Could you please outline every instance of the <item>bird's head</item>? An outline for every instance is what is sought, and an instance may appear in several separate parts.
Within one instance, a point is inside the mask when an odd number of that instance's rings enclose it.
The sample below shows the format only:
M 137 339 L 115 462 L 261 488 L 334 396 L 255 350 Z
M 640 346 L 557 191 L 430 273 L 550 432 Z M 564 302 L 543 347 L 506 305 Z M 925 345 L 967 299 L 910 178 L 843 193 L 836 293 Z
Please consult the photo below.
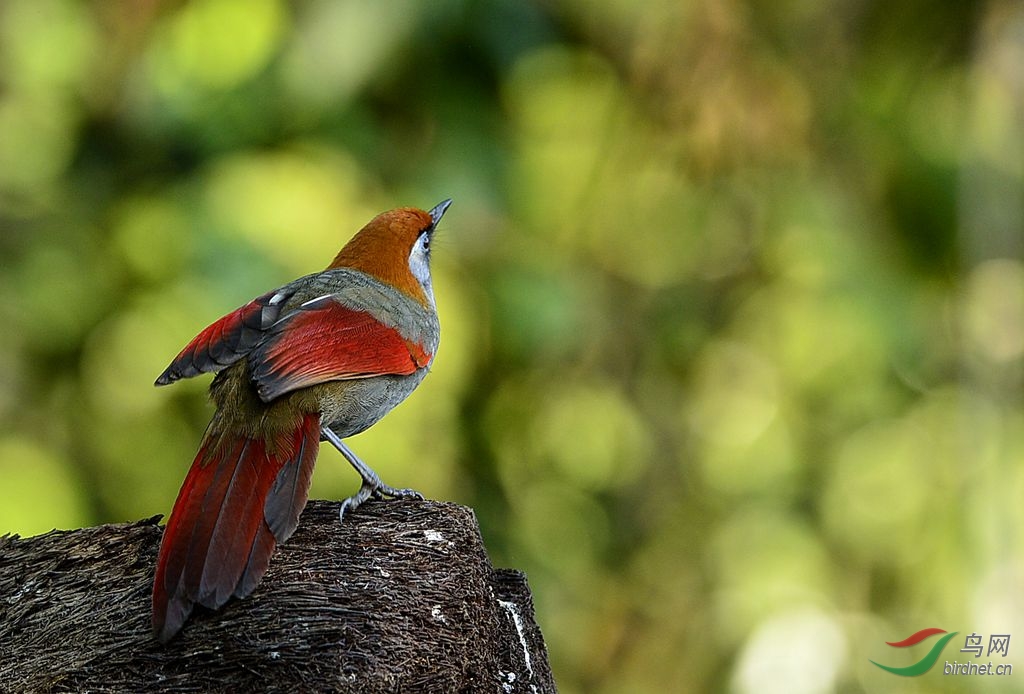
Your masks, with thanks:
M 400 208 L 381 213 L 364 226 L 340 251 L 327 269 L 351 268 L 368 274 L 392 286 L 427 306 L 434 304 L 430 270 L 430 257 L 432 237 L 441 218 L 451 203 L 451 199 L 446 199 L 428 212 L 415 208 Z

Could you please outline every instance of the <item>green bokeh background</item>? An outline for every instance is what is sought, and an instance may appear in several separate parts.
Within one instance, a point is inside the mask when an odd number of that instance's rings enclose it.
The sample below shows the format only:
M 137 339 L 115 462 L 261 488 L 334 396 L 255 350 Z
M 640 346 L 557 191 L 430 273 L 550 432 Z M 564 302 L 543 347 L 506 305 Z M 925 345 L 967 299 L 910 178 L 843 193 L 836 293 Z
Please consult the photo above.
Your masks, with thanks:
M 203 378 L 156 390 L 151 382 L 195 332 L 251 297 L 325 265 L 350 235 L 380 210 L 454 198 L 433 257 L 443 340 L 434 371 L 411 400 L 351 444 L 387 481 L 475 507 L 495 563 L 527 570 L 561 692 L 697 692 L 1024 691 L 1024 104 L 1024 6 L 1018 2 L 633 0 L 250 0 L 146 1 L 2 0 L 0 12 L 0 532 L 35 533 L 167 513 L 210 414 Z M 904 681 L 869 664 L 909 665 L 927 651 L 884 646 L 928 626 L 1013 637 L 1006 662 L 1020 665 L 1015 678 L 944 677 L 939 670 Z M 338 455 L 324 450 L 312 496 L 340 499 L 356 490 L 356 477 Z M 958 637 L 943 658 L 968 661 Z

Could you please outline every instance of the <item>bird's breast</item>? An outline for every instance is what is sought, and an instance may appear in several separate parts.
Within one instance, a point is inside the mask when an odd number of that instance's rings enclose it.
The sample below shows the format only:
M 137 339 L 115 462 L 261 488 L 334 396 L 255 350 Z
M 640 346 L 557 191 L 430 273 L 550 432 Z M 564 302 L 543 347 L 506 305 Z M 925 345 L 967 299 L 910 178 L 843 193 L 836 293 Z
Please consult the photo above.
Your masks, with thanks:
M 392 409 L 408 397 L 424 378 L 429 369 L 421 368 L 409 375 L 387 375 L 333 382 L 317 386 L 322 421 L 340 437 L 344 438 L 364 431 L 382 418 Z
M 411 357 L 421 366 L 409 375 L 383 375 L 331 382 L 316 386 L 314 394 L 319 403 L 323 420 L 341 439 L 362 432 L 377 422 L 412 393 L 425 377 L 439 346 L 440 328 L 436 312 L 393 287 L 375 278 L 353 270 L 343 269 L 329 271 L 322 274 L 325 289 L 334 289 L 337 300 L 349 308 L 366 311 L 383 324 L 396 329 L 410 344 Z M 343 285 L 344 291 L 336 291 Z

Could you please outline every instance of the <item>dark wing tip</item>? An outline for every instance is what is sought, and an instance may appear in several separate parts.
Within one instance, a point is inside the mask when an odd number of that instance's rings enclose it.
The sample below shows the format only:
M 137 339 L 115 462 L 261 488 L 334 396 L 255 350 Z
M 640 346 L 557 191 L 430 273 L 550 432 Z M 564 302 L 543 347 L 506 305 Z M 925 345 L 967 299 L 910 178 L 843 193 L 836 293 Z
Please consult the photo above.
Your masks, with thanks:
M 181 375 L 177 371 L 172 369 L 169 367 L 155 380 L 154 385 L 157 386 L 161 386 L 168 385 L 180 379 Z
M 253 367 L 252 378 L 260 398 L 264 403 L 268 403 L 288 391 L 284 386 L 284 379 L 275 376 L 269 369 L 264 366 L 264 362 Z
M 168 366 L 162 374 L 158 377 L 154 383 L 155 386 L 161 386 L 173 383 L 184 378 L 190 378 L 198 375 L 204 372 L 204 370 L 195 366 L 195 357 L 189 354 L 189 359 L 178 358 Z M 220 369 L 211 368 L 206 371 L 215 371 Z M 223 369 L 223 365 L 218 364 L 219 367 Z

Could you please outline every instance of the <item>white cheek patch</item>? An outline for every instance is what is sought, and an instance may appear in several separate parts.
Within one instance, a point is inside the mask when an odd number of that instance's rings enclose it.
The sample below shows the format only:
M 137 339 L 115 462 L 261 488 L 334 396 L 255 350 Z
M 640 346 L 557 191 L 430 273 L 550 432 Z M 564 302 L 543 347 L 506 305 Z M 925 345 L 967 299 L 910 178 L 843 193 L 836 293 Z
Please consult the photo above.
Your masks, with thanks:
M 410 270 L 413 275 L 421 285 L 429 301 L 433 306 L 434 300 L 430 271 L 429 260 L 429 255 L 425 247 L 427 235 L 421 235 L 414 245 L 409 257 L 409 266 Z

